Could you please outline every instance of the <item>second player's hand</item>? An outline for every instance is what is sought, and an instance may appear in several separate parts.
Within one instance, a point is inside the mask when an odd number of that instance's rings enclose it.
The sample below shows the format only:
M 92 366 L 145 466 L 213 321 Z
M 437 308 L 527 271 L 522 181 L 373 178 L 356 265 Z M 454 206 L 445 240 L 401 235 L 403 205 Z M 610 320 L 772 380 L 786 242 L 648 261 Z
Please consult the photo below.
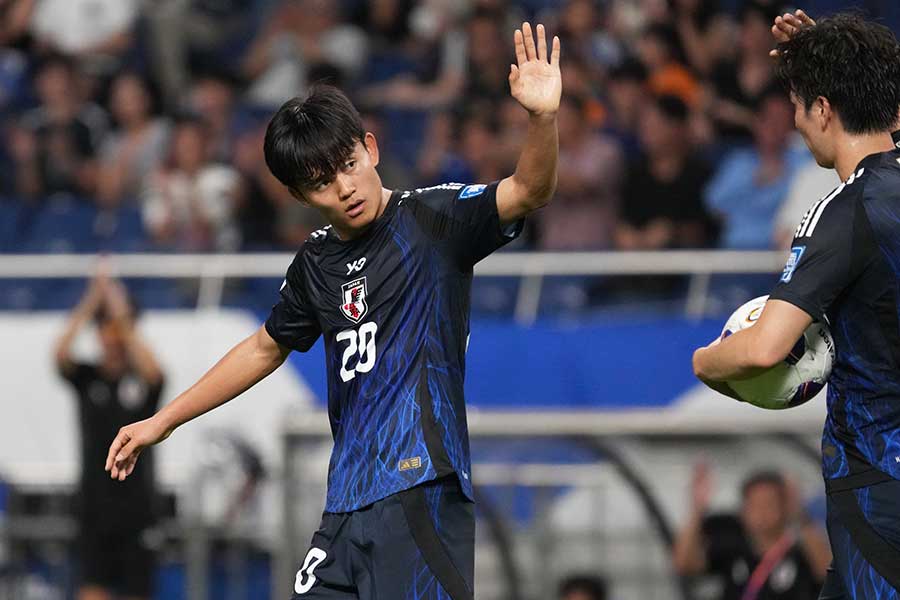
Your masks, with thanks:
M 123 481 L 133 471 L 140 453 L 145 447 L 159 443 L 165 439 L 171 434 L 171 430 L 164 425 L 158 414 L 150 418 L 122 427 L 111 444 L 105 464 L 105 470 L 109 472 L 112 479 Z
M 537 25 L 537 44 L 530 23 L 524 22 L 521 30 L 516 30 L 514 37 L 517 64 L 511 66 L 509 77 L 511 95 L 527 110 L 534 115 L 554 115 L 559 108 L 562 85 L 559 65 L 560 45 L 559 37 L 554 36 L 549 57 L 544 25 Z
M 789 41 L 801 28 L 815 25 L 815 21 L 803 11 L 798 8 L 793 14 L 789 13 L 776 17 L 775 21 L 772 27 L 772 34 L 778 44 Z M 769 54 L 774 58 L 778 56 L 778 49 L 772 49 Z

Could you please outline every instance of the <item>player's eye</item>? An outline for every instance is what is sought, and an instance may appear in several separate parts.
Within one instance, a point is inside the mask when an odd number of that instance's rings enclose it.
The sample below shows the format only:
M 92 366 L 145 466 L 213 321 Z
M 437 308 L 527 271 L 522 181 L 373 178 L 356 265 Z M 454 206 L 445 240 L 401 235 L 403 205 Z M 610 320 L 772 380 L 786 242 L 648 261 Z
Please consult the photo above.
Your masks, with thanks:
M 328 186 L 329 182 L 325 181 L 320 181 L 314 184 L 314 191 L 323 191 Z
M 355 167 L 357 163 L 355 159 L 350 159 L 352 160 L 347 161 L 344 166 L 345 170 L 350 170 L 354 168 Z

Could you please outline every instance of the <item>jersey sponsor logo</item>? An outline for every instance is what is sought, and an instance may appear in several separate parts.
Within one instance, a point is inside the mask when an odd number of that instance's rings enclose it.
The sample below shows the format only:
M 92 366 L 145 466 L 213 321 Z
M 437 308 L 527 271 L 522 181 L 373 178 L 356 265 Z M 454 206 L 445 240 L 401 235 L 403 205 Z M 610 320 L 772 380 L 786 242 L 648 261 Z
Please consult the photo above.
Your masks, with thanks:
M 347 275 L 349 275 L 356 271 L 361 271 L 364 266 L 365 266 L 366 262 L 366 257 L 362 257 L 362 258 L 347 264 L 346 265 L 348 269 Z
M 366 283 L 366 277 L 362 277 L 353 280 L 342 285 L 342 303 L 340 307 L 343 314 L 350 320 L 355 323 L 359 323 L 366 314 L 368 307 L 366 301 L 367 290 Z
M 399 461 L 398 470 L 402 472 L 403 471 L 412 470 L 420 468 L 422 465 L 421 457 L 418 456 L 410 458 L 402 459 Z
M 468 185 L 461 191 L 458 197 L 459 201 L 480 195 L 483 193 L 487 186 L 484 184 Z
M 780 279 L 781 282 L 786 283 L 790 282 L 798 264 L 807 246 L 794 246 L 792 248 L 782 275 Z

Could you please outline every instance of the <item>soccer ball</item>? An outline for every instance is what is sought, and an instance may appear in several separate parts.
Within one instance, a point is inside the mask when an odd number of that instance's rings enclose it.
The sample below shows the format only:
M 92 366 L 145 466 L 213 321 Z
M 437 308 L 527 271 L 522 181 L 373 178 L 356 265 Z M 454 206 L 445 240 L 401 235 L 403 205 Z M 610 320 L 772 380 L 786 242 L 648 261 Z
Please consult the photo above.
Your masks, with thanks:
M 727 382 L 733 391 L 744 401 L 764 409 L 782 409 L 794 407 L 807 402 L 821 391 L 830 375 L 835 355 L 834 341 L 826 325 L 814 322 L 806 330 L 786 359 L 763 373 L 752 378 Z M 744 304 L 733 313 L 724 326 L 721 338 L 725 338 L 736 332 L 753 326 L 763 312 L 768 296 L 761 296 Z

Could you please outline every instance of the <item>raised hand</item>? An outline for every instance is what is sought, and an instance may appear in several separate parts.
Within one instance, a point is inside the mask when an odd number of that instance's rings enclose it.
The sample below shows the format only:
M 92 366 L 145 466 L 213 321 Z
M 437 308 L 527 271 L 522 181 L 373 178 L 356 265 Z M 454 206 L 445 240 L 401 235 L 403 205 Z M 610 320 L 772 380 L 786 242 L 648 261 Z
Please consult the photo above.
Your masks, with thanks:
M 562 85 L 559 65 L 560 43 L 559 38 L 554 35 L 549 59 L 544 25 L 537 24 L 537 42 L 536 44 L 530 23 L 524 22 L 521 30 L 515 30 L 514 39 L 517 64 L 511 65 L 509 79 L 512 96 L 529 112 L 536 115 L 555 114 L 559 108 Z
M 802 10 L 798 9 L 793 13 L 786 13 L 782 16 L 777 16 L 771 30 L 777 44 L 783 43 L 788 41 L 802 28 L 816 25 L 815 21 Z M 770 56 L 774 58 L 780 54 L 777 49 L 770 50 Z

